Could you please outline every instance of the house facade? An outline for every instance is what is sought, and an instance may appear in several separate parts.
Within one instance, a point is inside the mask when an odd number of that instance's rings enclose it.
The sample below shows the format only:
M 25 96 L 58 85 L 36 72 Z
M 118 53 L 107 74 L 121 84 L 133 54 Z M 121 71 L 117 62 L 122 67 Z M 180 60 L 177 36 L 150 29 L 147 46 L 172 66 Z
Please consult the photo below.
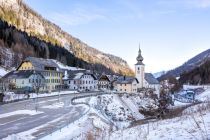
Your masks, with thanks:
M 97 87 L 98 82 L 97 78 L 91 73 L 86 71 L 71 71 L 67 73 L 67 75 L 63 76 L 66 78 L 63 78 L 64 84 L 69 89 L 73 90 L 88 91 L 93 91 L 98 89 L 98 85 Z
M 118 78 L 114 83 L 115 86 L 114 87 L 115 91 L 120 92 L 132 93 L 136 93 L 137 92 L 138 84 L 139 84 L 138 79 L 134 77 L 122 76 Z
M 107 75 L 103 74 L 100 76 L 99 75 L 98 82 L 98 89 L 102 90 L 106 90 L 111 88 L 111 81 Z
M 50 92 L 54 90 L 59 90 L 63 84 L 62 80 L 63 74 L 63 73 L 56 63 L 51 59 L 47 59 L 32 57 L 27 57 L 19 66 L 17 69 L 17 71 L 30 70 L 35 70 L 40 72 L 44 77 L 46 82 L 45 83 L 44 90 Z
M 20 71 L 12 71 L 7 74 L 3 77 L 2 78 L 2 84 L 5 84 L 1 87 L 5 89 L 2 90 L 19 89 L 24 89 L 30 91 L 34 91 L 38 89 L 39 90 L 43 91 L 44 89 L 45 83 L 45 79 L 43 75 L 38 71 L 32 70 L 24 70 Z

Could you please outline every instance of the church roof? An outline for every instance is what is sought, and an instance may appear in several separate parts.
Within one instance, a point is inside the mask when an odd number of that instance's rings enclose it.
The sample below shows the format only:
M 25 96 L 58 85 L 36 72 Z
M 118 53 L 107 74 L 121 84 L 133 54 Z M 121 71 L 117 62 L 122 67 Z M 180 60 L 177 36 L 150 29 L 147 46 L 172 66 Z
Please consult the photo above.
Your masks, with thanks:
M 159 84 L 159 81 L 150 73 L 145 73 L 145 80 L 150 84 Z

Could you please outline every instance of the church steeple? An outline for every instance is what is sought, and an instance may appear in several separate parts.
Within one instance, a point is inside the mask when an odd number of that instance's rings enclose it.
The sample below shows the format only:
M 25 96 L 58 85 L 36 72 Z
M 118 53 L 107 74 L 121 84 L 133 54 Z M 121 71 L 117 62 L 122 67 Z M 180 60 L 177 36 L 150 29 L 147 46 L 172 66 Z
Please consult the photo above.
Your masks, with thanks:
M 135 65 L 144 65 L 142 61 L 144 60 L 144 59 L 141 54 L 140 44 L 139 43 L 139 48 L 138 55 L 136 59 L 137 60 L 137 64 Z
M 139 84 L 138 82 L 138 88 L 140 88 L 144 87 L 144 77 L 145 73 L 144 70 L 145 72 L 144 68 L 145 70 L 145 65 L 143 63 L 144 58 L 142 57 L 141 52 L 140 46 L 139 44 L 139 49 L 137 59 L 136 57 L 137 63 L 136 65 L 135 63 L 135 76 L 138 80 Z

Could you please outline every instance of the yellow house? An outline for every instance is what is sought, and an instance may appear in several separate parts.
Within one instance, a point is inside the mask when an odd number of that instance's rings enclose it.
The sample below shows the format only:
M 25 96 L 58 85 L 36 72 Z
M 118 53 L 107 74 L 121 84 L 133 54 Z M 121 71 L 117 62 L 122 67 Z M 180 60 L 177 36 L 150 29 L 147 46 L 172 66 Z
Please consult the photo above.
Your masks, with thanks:
M 63 84 L 62 80 L 63 74 L 63 72 L 61 72 L 57 64 L 51 59 L 47 59 L 32 57 L 27 57 L 19 66 L 17 69 L 17 71 L 26 70 L 36 70 L 40 72 L 45 78 L 45 87 L 43 87 L 43 90 L 48 91 L 50 92 L 54 90 L 58 90 L 61 86 Z
M 116 82 L 115 80 L 114 86 L 115 84 L 115 90 L 119 92 L 134 93 L 136 93 L 137 92 L 138 84 L 139 83 L 137 79 L 138 78 L 132 77 L 122 76 L 118 78 Z

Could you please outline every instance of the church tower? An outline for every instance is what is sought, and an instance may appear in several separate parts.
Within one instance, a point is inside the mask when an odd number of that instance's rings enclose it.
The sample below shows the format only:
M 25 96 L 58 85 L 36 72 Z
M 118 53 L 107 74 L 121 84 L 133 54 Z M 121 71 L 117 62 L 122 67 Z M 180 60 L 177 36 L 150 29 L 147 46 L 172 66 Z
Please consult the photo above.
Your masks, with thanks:
M 144 81 L 145 69 L 144 71 L 145 67 L 145 66 L 142 61 L 143 61 L 143 56 L 142 58 L 141 51 L 140 47 L 139 45 L 139 50 L 137 58 L 136 57 L 137 63 L 135 65 L 135 77 L 138 79 L 139 83 L 138 88 L 140 88 L 144 87 Z

